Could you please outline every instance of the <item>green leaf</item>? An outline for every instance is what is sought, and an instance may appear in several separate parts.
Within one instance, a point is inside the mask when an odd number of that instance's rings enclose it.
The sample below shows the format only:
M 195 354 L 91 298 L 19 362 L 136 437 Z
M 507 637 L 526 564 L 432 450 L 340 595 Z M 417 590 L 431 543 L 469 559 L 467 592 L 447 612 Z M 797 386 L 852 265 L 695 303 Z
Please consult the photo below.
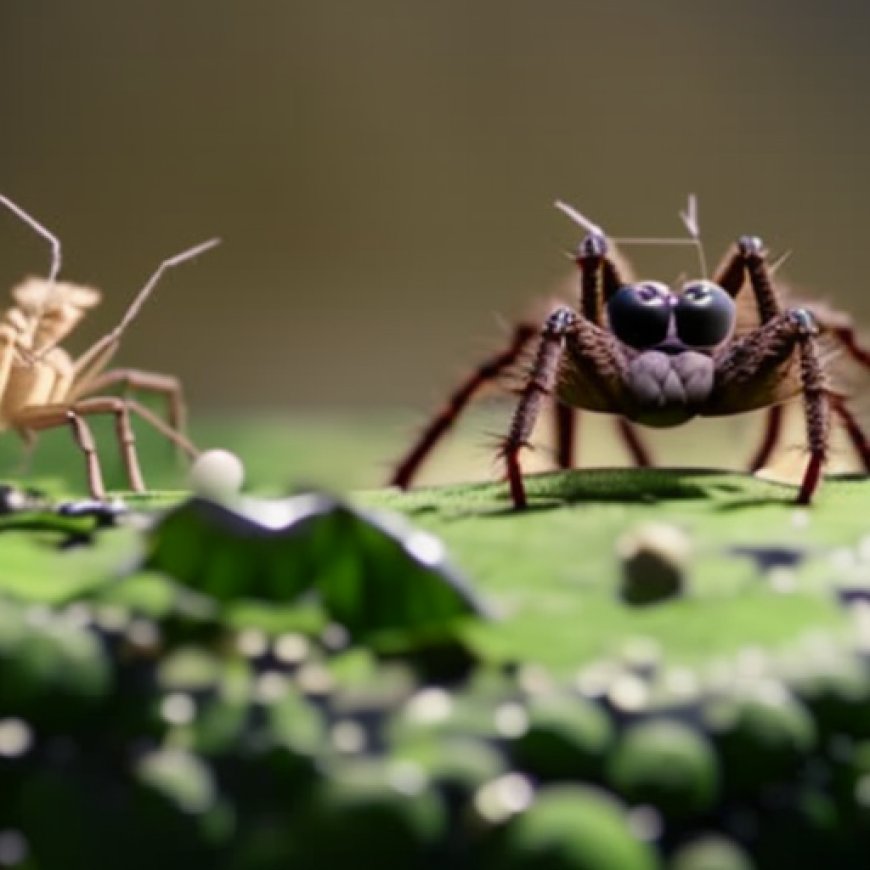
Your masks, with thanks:
M 365 514 L 325 495 L 301 495 L 281 501 L 245 500 L 238 509 L 196 497 L 166 514 L 153 530 L 147 567 L 164 572 L 189 587 L 226 603 L 246 599 L 288 603 L 314 591 L 329 618 L 343 625 L 356 640 L 383 632 L 427 632 L 445 628 L 459 617 L 484 614 L 484 607 L 461 576 L 448 564 L 443 546 L 435 536 L 412 528 L 403 521 L 386 514 Z

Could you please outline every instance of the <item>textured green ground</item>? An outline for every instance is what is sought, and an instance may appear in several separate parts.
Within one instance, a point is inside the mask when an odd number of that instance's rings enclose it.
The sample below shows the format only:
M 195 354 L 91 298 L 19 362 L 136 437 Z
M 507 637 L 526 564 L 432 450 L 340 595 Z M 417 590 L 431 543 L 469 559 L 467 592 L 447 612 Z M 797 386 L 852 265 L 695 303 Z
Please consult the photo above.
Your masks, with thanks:
M 402 438 L 398 422 L 319 420 L 200 420 L 194 434 L 204 446 L 225 446 L 243 456 L 255 492 L 279 494 L 308 483 L 340 489 L 361 508 L 396 510 L 445 541 L 450 558 L 499 618 L 449 624 L 479 655 L 448 643 L 420 648 L 432 636 L 389 622 L 390 653 L 374 615 L 402 611 L 427 620 L 446 587 L 440 564 L 409 570 L 406 550 L 358 518 L 274 535 L 240 522 L 215 521 L 215 505 L 189 504 L 146 539 L 135 514 L 115 528 L 94 530 L 94 517 L 0 515 L 0 794 L 0 828 L 25 850 L 25 870 L 155 866 L 277 870 L 286 866 L 517 870 L 814 870 L 817 866 L 863 867 L 870 842 L 870 692 L 866 606 L 846 609 L 837 590 L 870 585 L 869 481 L 828 479 L 810 511 L 792 506 L 795 490 L 728 471 L 603 469 L 529 475 L 530 510 L 514 513 L 500 482 L 421 488 L 407 494 L 369 487 Z M 647 606 L 629 606 L 617 595 L 622 575 L 616 541 L 652 521 L 679 528 L 692 544 L 684 594 Z M 42 443 L 27 481 L 63 496 L 81 496 L 81 467 L 61 432 Z M 157 439 L 142 438 L 142 463 L 156 493 L 128 500 L 135 507 L 154 511 L 184 499 L 183 473 Z M 716 439 L 684 439 L 681 461 L 737 460 L 726 427 Z M 460 438 L 430 475 L 462 478 L 481 451 Z M 734 548 L 760 548 L 802 558 L 799 565 L 765 572 Z M 595 462 L 617 459 L 611 443 L 586 441 Z M 151 564 L 177 579 L 141 569 L 144 547 L 150 547 Z M 115 461 L 105 457 L 110 486 L 121 486 Z M 286 602 L 288 587 L 308 597 Z
M 748 645 L 775 648 L 813 632 L 845 637 L 853 628 L 833 595 L 838 584 L 862 582 L 870 573 L 860 558 L 870 540 L 870 484 L 858 479 L 828 480 L 811 510 L 797 510 L 790 503 L 794 490 L 733 473 L 668 469 L 648 471 L 599 469 L 529 476 L 531 510 L 521 515 L 510 512 L 504 487 L 499 482 L 423 488 L 407 493 L 355 489 L 383 477 L 386 460 L 404 441 L 405 425 L 394 418 L 275 418 L 204 419 L 194 430 L 201 444 L 226 446 L 244 457 L 252 490 L 279 494 L 309 483 L 351 491 L 357 504 L 395 509 L 444 538 L 453 561 L 494 605 L 502 619 L 473 632 L 474 644 L 492 658 L 541 662 L 565 674 L 591 659 L 619 654 L 627 642 L 640 637 L 655 640 L 673 663 L 697 663 L 735 653 Z M 630 609 L 618 600 L 619 563 L 614 543 L 622 534 L 651 519 L 675 524 L 690 535 L 694 549 L 688 595 L 659 607 Z M 5 568 L 0 586 L 48 600 L 83 584 L 127 556 L 124 532 L 101 536 L 101 547 L 67 554 L 33 546 L 33 535 L 7 532 L 0 540 L 0 554 Z M 80 468 L 62 433 L 53 433 L 39 446 L 30 481 L 66 493 L 81 486 Z M 498 424 L 478 417 L 446 451 L 447 459 L 435 463 L 436 475 L 451 476 L 470 468 L 483 453 L 477 431 Z M 732 547 L 798 547 L 808 558 L 794 571 L 779 572 L 776 587 L 748 557 L 732 555 Z M 162 442 L 145 436 L 141 442 L 143 465 L 152 486 L 177 489 L 185 476 Z M 730 455 L 723 437 L 717 442 L 685 442 L 685 456 Z M 108 482 L 120 485 L 117 459 L 109 452 L 105 457 Z M 0 462 L 14 463 L 17 447 L 10 436 L 1 446 Z M 595 456 L 609 459 L 606 443 Z
M 529 477 L 531 509 L 520 516 L 509 510 L 502 485 L 485 485 L 429 489 L 408 494 L 376 493 L 363 500 L 410 513 L 414 521 L 442 536 L 456 561 L 504 613 L 502 621 L 475 634 L 480 646 L 499 656 L 539 662 L 564 673 L 591 658 L 619 654 L 628 639 L 638 636 L 655 640 L 673 663 L 696 663 L 750 647 L 778 647 L 806 633 L 824 631 L 839 635 L 852 630 L 833 593 L 837 585 L 854 579 L 833 566 L 855 558 L 854 575 L 869 573 L 852 551 L 869 531 L 870 483 L 854 480 L 829 481 L 812 511 L 792 508 L 793 489 L 756 481 L 744 475 L 685 470 L 591 470 Z M 630 529 L 651 520 L 671 522 L 689 533 L 694 548 L 687 595 L 655 607 L 629 608 L 617 596 L 621 569 L 614 542 Z M 781 593 L 751 559 L 728 552 L 735 547 L 767 547 L 773 545 L 807 550 L 807 559 L 796 571 L 779 571 L 775 582 L 790 589 Z

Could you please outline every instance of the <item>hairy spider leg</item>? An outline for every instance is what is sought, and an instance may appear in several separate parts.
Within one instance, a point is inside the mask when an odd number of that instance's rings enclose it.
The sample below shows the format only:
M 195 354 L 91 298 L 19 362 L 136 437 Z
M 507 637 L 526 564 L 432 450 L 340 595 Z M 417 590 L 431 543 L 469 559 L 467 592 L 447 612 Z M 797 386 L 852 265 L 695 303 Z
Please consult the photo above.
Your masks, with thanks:
M 812 316 L 806 309 L 797 308 L 781 312 L 757 329 L 735 342 L 721 360 L 718 369 L 719 386 L 721 391 L 732 394 L 742 391 L 751 391 L 753 384 L 765 379 L 794 353 L 798 352 L 798 357 L 809 457 L 796 501 L 800 505 L 809 504 L 821 478 L 822 469 L 827 453 L 828 431 L 828 395 L 816 345 L 818 329 Z
M 848 407 L 845 398 L 838 394 L 828 393 L 828 400 L 833 411 L 842 422 L 851 443 L 863 466 L 865 473 L 870 474 L 870 441 L 854 415 Z
M 840 325 L 831 327 L 830 332 L 849 354 L 853 359 L 866 368 L 870 368 L 870 351 L 859 342 L 856 336 L 854 328 L 850 325 Z
M 749 465 L 750 472 L 755 473 L 767 464 L 779 442 L 782 430 L 783 408 L 780 404 L 769 408 L 765 413 L 764 430 L 761 443 Z
M 852 324 L 841 322 L 846 317 L 838 313 L 833 317 L 826 311 L 814 312 L 813 316 L 824 333 L 831 336 L 844 348 L 851 358 L 864 367 L 870 369 L 870 351 L 859 342 Z M 846 397 L 829 391 L 828 396 L 832 411 L 840 420 L 852 445 L 866 472 L 870 475 L 870 442 L 857 419 L 848 406 Z M 750 470 L 754 472 L 765 465 L 768 461 L 780 439 L 782 431 L 782 418 L 784 410 L 780 405 L 768 409 L 762 443 L 750 466 Z
M 654 466 L 654 462 L 650 453 L 640 436 L 636 427 L 627 419 L 620 416 L 617 420 L 617 429 L 636 467 L 647 468 Z
M 744 276 L 748 275 L 755 299 L 760 321 L 762 325 L 776 317 L 782 310 L 778 297 L 773 285 L 772 275 L 766 260 L 766 252 L 763 242 L 759 237 L 746 235 L 739 238 L 734 249 L 713 280 L 733 297 L 737 296 L 744 284 Z
M 604 328 L 604 312 L 606 303 L 625 283 L 618 266 L 608 254 L 608 244 L 604 235 L 592 232 L 585 237 L 579 246 L 575 260 L 580 270 L 580 310 L 583 316 L 597 326 Z M 555 405 L 558 467 L 565 469 L 573 466 L 574 432 L 578 423 L 579 412 L 560 404 Z M 636 427 L 626 419 L 621 417 L 616 420 L 617 432 L 623 441 L 632 460 L 637 467 L 649 467 L 655 464 Z M 570 415 L 573 419 L 566 422 Z
M 768 323 L 781 312 L 781 306 L 773 284 L 772 273 L 766 258 L 767 254 L 763 242 L 759 237 L 746 235 L 739 238 L 729 257 L 720 269 L 714 280 L 734 298 L 743 287 L 745 276 L 749 278 L 756 304 L 759 320 L 762 325 Z M 777 446 L 781 437 L 783 410 L 780 406 L 773 406 L 767 410 L 761 443 L 749 464 L 750 471 L 755 472 L 767 463 Z
M 538 348 L 530 371 L 524 386 L 507 435 L 501 447 L 501 454 L 504 458 L 511 497 L 515 508 L 522 509 L 527 506 L 527 502 L 519 458 L 520 449 L 527 447 L 544 399 L 552 395 L 555 387 L 566 335 L 577 328 L 579 321 L 578 315 L 568 307 L 560 307 L 549 315 L 541 332 Z
M 579 414 L 575 409 L 557 400 L 553 402 L 556 457 L 557 468 L 565 470 L 572 468 L 575 463 L 575 443 L 579 420 Z
M 448 431 L 477 392 L 485 385 L 493 381 L 502 373 L 516 362 L 538 330 L 532 325 L 525 322 L 516 326 L 508 347 L 478 366 L 467 379 L 460 384 L 449 397 L 446 403 L 430 422 L 398 465 L 390 480 L 389 484 L 405 489 L 409 487 L 420 466 L 443 436 Z
M 830 334 L 845 350 L 851 358 L 864 368 L 870 369 L 870 351 L 858 339 L 854 328 L 846 316 L 836 322 L 823 312 L 813 314 L 825 333 Z M 832 409 L 842 422 L 848 437 L 866 472 L 870 475 L 870 449 L 867 436 L 857 419 L 848 407 L 846 396 L 829 392 L 829 399 Z

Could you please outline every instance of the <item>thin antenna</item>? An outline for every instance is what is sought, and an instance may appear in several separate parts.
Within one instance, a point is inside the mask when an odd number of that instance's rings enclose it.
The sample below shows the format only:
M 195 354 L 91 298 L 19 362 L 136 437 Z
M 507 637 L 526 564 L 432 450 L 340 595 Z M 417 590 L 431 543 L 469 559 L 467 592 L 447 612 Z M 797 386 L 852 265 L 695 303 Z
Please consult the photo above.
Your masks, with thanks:
M 700 230 L 698 216 L 697 198 L 694 193 L 690 193 L 688 197 L 687 209 L 678 213 L 685 226 L 694 244 L 696 245 L 702 276 L 705 280 L 708 276 L 707 264 L 703 245 L 700 236 Z
M 116 340 L 121 334 L 137 316 L 141 308 L 165 271 L 197 256 L 217 246 L 222 241 L 218 238 L 213 238 L 162 261 L 155 271 L 134 299 L 120 322 L 110 333 Z
M 0 203 L 28 225 L 36 232 L 50 243 L 52 251 L 51 267 L 48 278 L 49 284 L 53 284 L 57 278 L 61 267 L 61 244 L 58 238 L 44 226 L 21 207 L 4 195 L 0 194 Z
M 220 238 L 213 238 L 162 261 L 130 305 L 119 323 L 85 352 L 76 363 L 77 369 L 81 370 L 108 347 L 119 340 L 125 330 L 133 321 L 166 270 L 192 259 L 220 244 Z M 41 349 L 36 358 L 40 359 L 56 346 L 57 341 Z
M 554 202 L 555 207 L 565 214 L 570 219 L 586 230 L 588 233 L 606 238 L 608 236 L 603 229 L 591 221 L 583 215 L 576 209 L 563 201 L 558 200 Z
M 572 206 L 560 200 L 555 201 L 554 206 L 589 233 L 603 237 L 618 245 L 648 245 L 652 246 L 673 245 L 691 245 L 696 249 L 702 274 L 705 279 L 708 275 L 706 259 L 700 236 L 697 207 L 697 197 L 693 194 L 689 194 L 687 210 L 678 212 L 691 238 L 675 237 L 609 237 L 602 228 L 590 220 Z M 568 256 L 574 259 L 575 253 Z
M 787 250 L 774 261 L 768 267 L 771 274 L 775 274 L 785 263 L 792 255 L 793 251 Z

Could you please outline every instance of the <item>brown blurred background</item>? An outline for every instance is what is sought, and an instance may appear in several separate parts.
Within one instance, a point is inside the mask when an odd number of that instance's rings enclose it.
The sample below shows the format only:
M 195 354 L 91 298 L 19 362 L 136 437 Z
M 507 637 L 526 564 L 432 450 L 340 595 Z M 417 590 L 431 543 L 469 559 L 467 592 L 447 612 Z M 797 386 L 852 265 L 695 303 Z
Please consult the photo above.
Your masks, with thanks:
M 111 325 L 159 259 L 212 234 L 224 236 L 224 247 L 167 278 L 125 343 L 123 362 L 183 375 L 196 408 L 428 407 L 461 369 L 501 336 L 497 315 L 512 318 L 571 269 L 562 255 L 580 233 L 550 206 L 556 196 L 574 202 L 614 234 L 679 233 L 676 213 L 690 189 L 700 196 L 702 224 L 712 260 L 738 232 L 759 232 L 775 250 L 793 249 L 788 275 L 870 320 L 870 299 L 864 254 L 870 222 L 870 5 L 856 0 L 822 4 L 808 0 L 726 3 L 554 0 L 247 0 L 155 0 L 151 2 L 8 0 L 0 5 L 0 187 L 63 237 L 66 276 L 105 288 L 108 299 L 70 344 L 79 347 Z M 0 286 L 47 267 L 46 246 L 10 216 L 0 215 Z M 659 277 L 695 266 L 687 252 Z M 643 272 L 655 272 L 653 253 L 638 252 Z

